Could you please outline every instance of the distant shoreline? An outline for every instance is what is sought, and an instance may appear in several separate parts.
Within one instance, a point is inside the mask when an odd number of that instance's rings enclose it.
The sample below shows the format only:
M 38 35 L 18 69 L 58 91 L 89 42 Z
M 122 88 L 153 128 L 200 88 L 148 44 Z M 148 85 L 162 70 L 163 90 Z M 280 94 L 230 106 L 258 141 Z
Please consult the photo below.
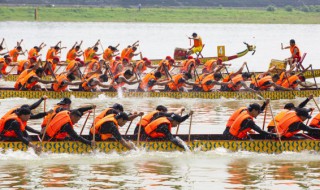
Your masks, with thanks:
M 266 9 L 258 8 L 227 8 L 223 7 L 219 8 L 143 8 L 139 12 L 137 8 L 116 8 L 108 7 L 104 8 L 90 7 L 69 7 L 65 8 L 61 7 L 40 7 L 37 9 L 38 13 L 38 21 L 61 22 L 138 22 L 161 23 L 241 23 L 264 24 L 320 24 L 320 12 L 305 12 L 297 10 L 288 11 L 282 8 L 277 8 L 273 11 L 267 11 Z M 35 21 L 35 7 L 0 6 L 0 21 Z

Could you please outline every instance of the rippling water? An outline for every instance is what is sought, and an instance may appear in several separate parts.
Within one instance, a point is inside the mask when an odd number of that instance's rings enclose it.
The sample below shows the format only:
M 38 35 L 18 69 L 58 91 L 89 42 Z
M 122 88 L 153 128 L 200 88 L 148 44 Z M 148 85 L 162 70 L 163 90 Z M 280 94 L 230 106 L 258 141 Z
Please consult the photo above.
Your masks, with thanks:
M 0 153 L 0 189 L 6 189 L 153 189 L 285 189 L 320 189 L 319 163 L 320 165 L 319 153 L 309 152 L 296 153 L 286 152 L 276 155 L 260 154 L 242 151 L 238 152 L 229 152 L 223 148 L 208 152 L 147 152 L 143 150 L 119 154 L 115 153 L 109 154 L 100 153 L 83 155 L 59 154 L 44 153 L 39 156 L 34 154 L 33 150 Z M 133 23 L 78 23 L 16 22 L 0 22 L 0 38 L 5 37 L 8 42 L 8 47 L 12 47 L 17 40 L 24 38 L 23 47 L 29 48 L 44 41 L 49 45 L 53 45 L 61 39 L 63 46 L 72 46 L 74 41 L 84 39 L 84 47 L 94 44 L 95 40 L 100 38 L 104 45 L 121 43 L 120 49 L 140 38 L 141 50 L 145 56 L 152 58 L 160 58 L 173 53 L 174 47 L 189 47 L 189 42 L 185 35 L 189 35 L 193 32 L 199 32 L 206 44 L 203 54 L 207 56 L 216 55 L 216 45 L 225 45 L 228 55 L 244 50 L 243 41 L 257 45 L 257 51 L 255 55 L 247 55 L 240 59 L 233 61 L 233 69 L 237 68 L 243 61 L 247 60 L 251 66 L 252 70 L 261 71 L 267 68 L 271 58 L 282 59 L 289 56 L 289 51 L 280 51 L 280 42 L 286 44 L 291 38 L 295 38 L 302 51 L 307 53 L 306 64 L 315 63 L 314 68 L 319 68 L 319 64 L 315 60 L 319 59 L 318 44 L 320 44 L 320 25 L 265 25 L 243 24 L 159 24 L 145 23 L 141 24 Z M 217 134 L 223 132 L 226 121 L 233 111 L 241 106 L 245 106 L 253 102 L 263 103 L 257 100 L 245 100 L 227 99 L 213 100 L 189 99 L 111 98 L 104 96 L 94 99 L 78 99 L 72 98 L 74 108 L 87 104 L 97 104 L 97 113 L 117 102 L 123 104 L 127 112 L 137 111 L 150 112 L 159 104 L 166 105 L 171 112 L 181 107 L 186 107 L 186 113 L 191 109 L 195 111 L 193 118 L 192 129 L 192 134 Z M 34 103 L 35 99 L 12 98 L 0 100 L 0 116 L 13 106 Z M 272 108 L 275 113 L 281 109 L 285 103 L 292 102 L 297 105 L 305 99 L 301 98 L 293 100 L 282 100 L 272 101 Z M 186 120 L 179 129 L 179 134 L 187 134 L 190 120 Z M 33 120 L 28 123 L 36 129 L 40 129 L 41 120 Z M 51 108 L 59 100 L 48 100 L 47 109 Z M 255 120 L 259 126 L 263 126 L 263 114 Z M 125 134 L 128 124 L 121 128 L 121 133 Z M 80 120 L 78 126 L 82 126 L 86 116 Z M 267 122 L 271 120 L 270 111 L 267 115 Z M 42 105 L 35 112 L 44 111 Z M 308 106 L 315 107 L 314 103 L 310 102 Z M 132 124 L 129 134 L 135 129 Z M 88 128 L 85 128 L 84 134 L 88 134 Z M 80 127 L 74 129 L 79 133 Z M 91 125 L 91 119 L 86 125 Z M 45 54 L 46 48 L 41 54 Z

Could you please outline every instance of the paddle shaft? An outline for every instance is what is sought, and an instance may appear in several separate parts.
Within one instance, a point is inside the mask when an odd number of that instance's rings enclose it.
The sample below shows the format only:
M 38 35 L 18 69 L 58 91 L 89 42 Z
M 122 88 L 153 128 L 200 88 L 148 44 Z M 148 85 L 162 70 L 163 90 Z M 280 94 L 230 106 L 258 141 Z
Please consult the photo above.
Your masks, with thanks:
M 180 123 L 179 123 L 177 127 L 176 134 L 177 135 L 179 131 Z M 182 109 L 180 114 L 182 117 L 183 111 Z
M 52 119 L 52 114 L 54 113 L 50 114 L 50 117 L 45 127 L 41 140 L 42 143 L 43 141 L 45 136 L 48 126 L 50 123 Z
M 191 136 L 191 132 L 192 120 L 192 116 L 191 114 L 190 119 L 189 129 L 188 140 L 188 144 L 190 142 Z
M 139 126 L 138 131 L 137 141 L 137 145 L 139 145 L 140 139 L 141 130 L 141 126 L 142 122 L 141 124 L 142 118 L 142 116 L 140 116 Z
M 271 102 L 269 102 L 270 112 L 275 126 L 276 132 L 279 136 L 278 135 L 279 142 L 280 140 L 281 147 L 283 147 L 280 135 L 278 129 L 277 124 L 274 117 L 271 105 Z
M 266 107 L 265 110 L 264 116 L 263 127 L 263 131 L 265 127 L 266 118 L 268 107 Z
M 314 98 L 313 96 L 313 100 L 319 112 L 320 112 L 320 109 L 315 99 Z
M 314 72 L 312 65 L 311 66 L 311 70 L 314 80 L 316 87 L 317 91 L 318 90 L 318 86 L 316 80 Z
M 82 133 L 86 124 L 89 117 L 91 113 L 90 111 L 89 114 L 88 114 L 84 123 L 80 132 L 80 135 L 82 135 Z M 93 127 L 94 127 L 94 126 L 93 125 Z
M 131 120 L 127 129 L 125 133 L 126 136 L 130 128 L 133 121 L 134 120 Z

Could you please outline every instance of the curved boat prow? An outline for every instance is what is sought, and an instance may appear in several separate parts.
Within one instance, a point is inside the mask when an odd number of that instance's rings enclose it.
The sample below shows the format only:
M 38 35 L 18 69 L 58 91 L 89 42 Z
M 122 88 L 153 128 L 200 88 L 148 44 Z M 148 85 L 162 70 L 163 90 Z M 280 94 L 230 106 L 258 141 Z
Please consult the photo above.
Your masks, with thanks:
M 249 52 L 252 52 L 252 55 L 254 55 L 256 50 L 256 46 L 255 45 L 251 45 L 245 42 L 244 43 L 247 47 L 247 49 L 243 50 L 245 51 L 240 52 L 235 55 L 222 57 L 222 59 L 221 57 L 222 61 L 229 61 L 234 59 L 239 58 L 245 55 Z

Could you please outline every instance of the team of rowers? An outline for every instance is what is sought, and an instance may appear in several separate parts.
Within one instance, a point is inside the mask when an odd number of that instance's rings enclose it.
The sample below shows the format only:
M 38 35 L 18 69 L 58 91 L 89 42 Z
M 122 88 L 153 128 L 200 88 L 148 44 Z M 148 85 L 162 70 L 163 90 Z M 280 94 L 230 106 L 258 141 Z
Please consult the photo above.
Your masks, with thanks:
M 74 44 L 67 54 L 66 61 L 67 65 L 62 73 L 56 74 L 61 65 L 66 65 L 60 61 L 61 50 L 66 47 L 61 47 L 61 40 L 48 50 L 46 56 L 46 61 L 42 64 L 40 51 L 46 46 L 43 42 L 38 46 L 34 46 L 28 53 L 28 59 L 24 60 L 18 60 L 19 55 L 24 54 L 21 44 L 24 41 L 17 42 L 17 46 L 13 49 L 7 52 L 1 54 L 5 56 L 0 59 L 0 74 L 5 77 L 13 70 L 7 71 L 7 66 L 17 66 L 17 72 L 19 76 L 14 86 L 15 90 L 41 90 L 39 83 L 47 84 L 51 84 L 52 90 L 58 92 L 69 91 L 69 85 L 77 85 L 81 91 L 100 91 L 100 87 L 109 89 L 115 91 L 122 89 L 125 84 L 129 85 L 138 84 L 137 91 L 154 91 L 153 87 L 157 85 L 164 86 L 164 91 L 201 91 L 206 92 L 218 90 L 214 87 L 219 85 L 221 91 L 238 91 L 242 88 L 254 92 L 264 90 L 299 90 L 299 85 L 306 87 L 310 87 L 316 84 L 308 85 L 304 83 L 305 79 L 302 75 L 308 68 L 298 73 L 296 70 L 301 68 L 297 65 L 299 58 L 295 58 L 297 48 L 295 44 L 288 46 L 293 52 L 293 57 L 290 61 L 290 70 L 280 70 L 274 67 L 270 69 L 266 72 L 253 77 L 249 72 L 242 72 L 246 63 L 236 72 L 228 72 L 226 66 L 221 59 L 212 59 L 203 63 L 196 57 L 190 55 L 201 51 L 203 47 L 201 37 L 194 33 L 190 39 L 194 39 L 194 44 L 187 53 L 187 58 L 181 62 L 177 62 L 168 55 L 156 65 L 152 65 L 149 59 L 136 52 L 139 45 L 139 41 L 127 46 L 119 54 L 117 49 L 119 45 L 114 46 L 110 46 L 100 54 L 98 54 L 100 39 L 91 47 L 81 50 L 82 41 Z M 52 76 L 53 80 L 42 80 L 43 75 L 48 75 Z M 142 60 L 132 61 L 133 57 L 139 55 Z M 4 38 L 0 45 L 0 53 L 4 50 L 3 46 Z M 223 76 L 221 72 L 224 68 L 227 72 L 227 76 Z M 202 70 L 200 76 L 197 72 L 202 64 Z M 173 74 L 175 69 L 179 70 L 177 74 Z M 251 81 L 250 85 L 246 85 L 246 81 Z M 148 68 L 153 70 L 147 73 Z M 111 81 L 106 85 L 107 80 Z M 79 59 L 83 55 L 83 60 Z
M 124 146 L 129 149 L 136 149 L 135 145 L 131 142 L 126 140 L 120 133 L 119 128 L 125 125 L 129 121 L 133 121 L 136 117 L 140 116 L 140 120 L 136 124 L 134 132 L 141 140 L 168 140 L 185 150 L 188 149 L 179 138 L 172 136 L 172 128 L 177 126 L 193 115 L 193 110 L 183 116 L 179 114 L 186 110 L 182 107 L 174 112 L 169 112 L 165 106 L 159 105 L 152 112 L 145 114 L 141 112 L 126 113 L 122 105 L 117 103 L 110 107 L 106 108 L 94 118 L 93 123 L 90 128 L 88 137 L 81 136 L 83 129 L 81 130 L 80 135 L 75 132 L 74 126 L 84 114 L 92 112 L 96 107 L 95 105 L 82 107 L 77 109 L 70 109 L 72 101 L 68 98 L 64 98 L 53 107 L 50 111 L 35 114 L 31 111 L 36 109 L 48 97 L 44 96 L 32 105 L 26 104 L 18 107 L 14 107 L 1 117 L 0 122 L 0 136 L 2 141 L 20 141 L 40 152 L 42 148 L 32 143 L 28 131 L 41 136 L 38 140 L 51 141 L 78 141 L 91 146 L 95 146 L 96 141 L 104 141 L 112 138 L 118 141 Z M 311 118 L 309 112 L 314 110 L 303 108 L 314 97 L 311 95 L 297 107 L 290 103 L 286 104 L 283 108 L 268 125 L 268 133 L 255 124 L 254 119 L 262 112 L 263 112 L 270 102 L 267 99 L 262 106 L 256 103 L 251 104 L 247 107 L 242 107 L 235 111 L 230 117 L 226 125 L 226 129 L 223 133 L 226 139 L 237 140 L 248 139 L 253 130 L 261 134 L 265 139 L 282 138 L 294 138 L 299 131 L 308 131 L 310 136 L 319 137 L 320 133 L 320 112 L 311 120 L 310 127 L 303 123 L 306 120 Z M 41 126 L 42 130 L 38 131 L 27 125 L 29 120 L 38 119 L 43 118 Z

